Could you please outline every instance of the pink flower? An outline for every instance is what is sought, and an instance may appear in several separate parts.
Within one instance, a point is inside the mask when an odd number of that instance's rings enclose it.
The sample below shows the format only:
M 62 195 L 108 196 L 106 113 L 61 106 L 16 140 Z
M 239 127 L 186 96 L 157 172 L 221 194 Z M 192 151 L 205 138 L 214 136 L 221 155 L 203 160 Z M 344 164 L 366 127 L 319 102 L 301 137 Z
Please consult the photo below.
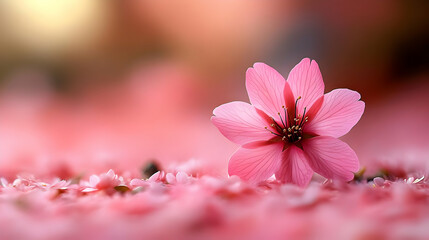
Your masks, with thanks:
M 100 190 L 107 190 L 107 191 L 111 190 L 116 186 L 120 185 L 123 179 L 117 175 L 115 173 L 111 168 L 107 173 L 99 175 L 91 175 L 89 179 L 89 182 L 84 182 L 82 185 L 87 187 L 82 190 L 82 192 L 92 192 Z
M 166 173 L 163 171 L 159 171 L 155 173 L 150 177 L 149 177 L 148 181 L 151 182 L 165 182 L 166 178 Z
M 188 183 L 192 181 L 192 177 L 191 177 L 184 172 L 177 172 L 177 174 L 169 173 L 166 174 L 166 179 L 167 183 L 172 184 L 184 184 Z
M 226 138 L 242 146 L 230 158 L 228 169 L 229 175 L 237 175 L 243 179 L 252 182 L 258 182 L 266 179 L 275 174 L 276 178 L 283 182 L 306 186 L 315 172 L 329 179 L 336 179 L 348 181 L 354 177 L 353 173 L 359 169 L 359 161 L 354 151 L 345 143 L 337 139 L 349 132 L 362 116 L 365 105 L 358 92 L 347 89 L 336 89 L 324 95 L 324 83 L 317 63 L 305 57 L 290 73 L 287 81 L 274 69 L 264 63 L 255 63 L 253 67 L 248 69 L 246 73 L 246 86 L 251 104 L 237 101 L 224 104 L 214 109 L 213 113 L 212 122 Z

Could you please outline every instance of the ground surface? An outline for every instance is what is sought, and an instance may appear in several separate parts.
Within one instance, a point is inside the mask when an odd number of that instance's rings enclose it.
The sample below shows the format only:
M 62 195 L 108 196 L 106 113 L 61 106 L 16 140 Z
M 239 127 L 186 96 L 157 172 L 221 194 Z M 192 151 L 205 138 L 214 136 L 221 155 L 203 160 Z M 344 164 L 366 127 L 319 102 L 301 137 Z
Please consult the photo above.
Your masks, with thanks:
M 274 180 L 269 180 L 258 185 L 250 185 L 235 177 L 223 178 L 200 174 L 189 175 L 184 172 L 158 172 L 147 179 L 127 177 L 126 172 L 120 176 L 111 171 L 81 179 L 77 178 L 67 180 L 55 179 L 41 181 L 30 176 L 21 176 L 12 181 L 2 179 L 0 187 L 0 239 L 137 239 L 426 239 L 429 234 L 429 185 L 424 177 L 408 174 L 398 177 L 386 172 L 375 179 L 369 179 L 361 176 L 355 181 L 348 183 L 340 183 L 314 178 L 308 187 L 303 189 L 292 185 L 283 185 Z

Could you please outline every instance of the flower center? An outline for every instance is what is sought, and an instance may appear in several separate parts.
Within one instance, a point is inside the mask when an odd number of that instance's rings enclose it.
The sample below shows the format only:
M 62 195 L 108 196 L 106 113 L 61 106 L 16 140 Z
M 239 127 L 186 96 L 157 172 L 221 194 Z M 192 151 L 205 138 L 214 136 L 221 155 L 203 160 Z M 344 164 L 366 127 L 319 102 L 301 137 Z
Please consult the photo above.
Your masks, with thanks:
M 274 118 L 270 117 L 272 121 L 270 125 L 273 130 L 268 129 L 268 127 L 264 128 L 269 131 L 269 132 L 281 138 L 282 141 L 293 143 L 297 142 L 301 140 L 303 135 L 303 127 L 306 122 L 308 122 L 308 118 L 309 117 L 305 116 L 306 112 L 306 106 L 304 109 L 303 115 L 297 114 L 297 103 L 302 97 L 298 97 L 295 102 L 295 108 L 294 115 L 288 115 L 288 107 L 282 106 L 284 113 L 284 117 L 279 111 L 278 114 L 281 121 L 280 123 L 276 122 Z

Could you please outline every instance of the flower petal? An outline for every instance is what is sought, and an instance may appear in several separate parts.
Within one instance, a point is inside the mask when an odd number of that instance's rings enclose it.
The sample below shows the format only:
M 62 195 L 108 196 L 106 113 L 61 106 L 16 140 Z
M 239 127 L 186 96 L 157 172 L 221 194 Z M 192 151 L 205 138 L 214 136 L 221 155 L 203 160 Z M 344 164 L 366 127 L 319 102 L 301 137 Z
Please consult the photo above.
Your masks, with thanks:
M 274 143 L 268 144 L 255 148 L 250 148 L 240 147 L 234 154 L 231 158 L 228 165 L 228 171 L 229 175 L 236 175 L 245 180 L 250 182 L 255 183 L 265 180 L 272 176 L 278 169 L 280 165 L 282 147 L 282 143 Z
M 296 65 L 291 71 L 287 79 L 288 84 L 289 83 L 295 98 L 302 97 L 302 99 L 298 101 L 297 108 L 299 113 L 302 114 L 304 107 L 310 108 L 314 101 L 324 94 L 324 84 L 323 80 L 318 64 L 314 60 L 312 61 L 308 58 L 304 58 L 301 62 Z
M 214 116 L 210 119 L 213 123 L 225 137 L 229 139 L 229 140 L 238 144 L 244 144 L 250 142 L 261 140 L 269 140 L 273 135 L 265 129 L 266 123 L 257 112 L 255 108 L 249 104 L 244 102 L 235 101 L 221 105 L 213 110 Z
M 309 118 L 309 122 L 305 126 L 304 132 L 313 133 L 319 135 L 325 135 L 338 138 L 349 132 L 354 125 L 358 122 L 362 115 L 366 104 L 360 100 L 360 95 L 358 92 L 347 89 L 336 89 L 324 95 L 324 99 L 321 107 L 317 114 L 315 114 L 314 118 Z
M 282 182 L 287 183 L 293 183 L 299 186 L 303 187 L 307 186 L 313 174 L 313 171 L 309 165 L 306 157 L 303 151 L 299 148 L 292 144 L 287 150 L 282 153 L 282 158 L 281 165 L 279 169 L 276 173 L 276 178 Z
M 282 112 L 282 106 L 285 105 L 283 92 L 286 81 L 276 70 L 269 66 L 263 63 L 255 63 L 253 67 L 248 69 L 246 73 L 246 87 L 249 97 L 250 101 L 256 108 L 260 109 L 266 113 L 271 117 L 278 120 L 278 112 Z
M 319 136 L 302 141 L 304 151 L 307 155 L 308 163 L 315 172 L 329 179 L 338 179 L 346 181 L 352 180 L 354 176 L 353 172 L 359 171 L 359 162 L 356 153 L 345 143 L 338 139 L 327 136 Z

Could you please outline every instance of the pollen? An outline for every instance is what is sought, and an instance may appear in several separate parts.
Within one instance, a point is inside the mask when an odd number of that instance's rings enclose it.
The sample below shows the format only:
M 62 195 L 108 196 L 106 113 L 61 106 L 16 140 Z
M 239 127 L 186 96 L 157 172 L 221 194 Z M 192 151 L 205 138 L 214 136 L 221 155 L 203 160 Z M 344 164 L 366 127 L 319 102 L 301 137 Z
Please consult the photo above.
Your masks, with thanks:
M 295 102 L 295 106 L 292 108 L 294 112 L 291 115 L 291 112 L 288 113 L 288 107 L 282 106 L 284 114 L 277 112 L 279 120 L 277 120 L 272 117 L 270 117 L 271 122 L 270 125 L 273 129 L 269 129 L 266 126 L 265 129 L 275 136 L 279 137 L 279 140 L 291 143 L 295 143 L 303 139 L 303 131 L 305 123 L 308 122 L 308 117 L 306 114 L 307 107 L 304 107 L 304 111 L 303 111 L 302 115 L 297 113 L 297 104 L 301 97 L 300 95 Z

